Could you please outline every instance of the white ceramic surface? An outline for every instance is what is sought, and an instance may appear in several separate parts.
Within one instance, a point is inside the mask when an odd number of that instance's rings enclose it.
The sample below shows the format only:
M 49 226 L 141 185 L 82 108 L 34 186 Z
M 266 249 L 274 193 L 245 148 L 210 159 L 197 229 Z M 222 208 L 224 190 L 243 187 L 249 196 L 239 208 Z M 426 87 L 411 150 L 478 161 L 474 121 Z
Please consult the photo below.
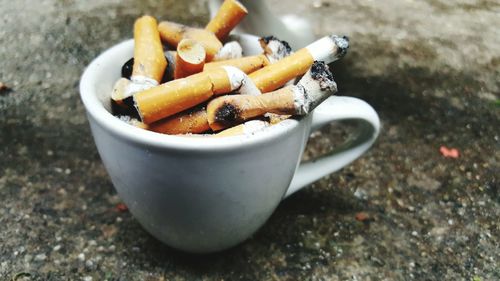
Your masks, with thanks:
M 108 173 L 118 193 L 136 219 L 153 235 L 168 245 L 188 252 L 205 253 L 226 249 L 245 240 L 264 224 L 282 199 L 312 182 L 348 164 L 367 150 L 376 139 L 379 129 L 379 119 L 374 110 L 366 103 L 358 99 L 347 97 L 331 97 L 318 107 L 313 114 L 299 120 L 289 120 L 268 128 L 252 136 L 242 136 L 222 138 L 188 137 L 163 135 L 133 127 L 121 121 L 110 114 L 109 96 L 114 83 L 120 76 L 121 65 L 133 55 L 133 41 L 129 40 L 113 47 L 103 53 L 90 64 L 81 78 L 80 91 L 97 148 Z M 330 122 L 343 119 L 354 119 L 360 122 L 359 133 L 341 149 L 312 163 L 298 166 L 311 129 L 316 129 Z M 246 54 L 252 54 L 261 52 L 256 36 L 240 35 Z

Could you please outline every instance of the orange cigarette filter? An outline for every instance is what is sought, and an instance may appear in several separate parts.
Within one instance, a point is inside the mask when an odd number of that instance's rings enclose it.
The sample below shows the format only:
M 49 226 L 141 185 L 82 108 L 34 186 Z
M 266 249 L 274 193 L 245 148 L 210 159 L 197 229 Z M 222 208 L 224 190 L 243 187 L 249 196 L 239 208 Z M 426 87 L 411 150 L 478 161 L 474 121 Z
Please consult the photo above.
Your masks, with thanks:
M 247 74 L 249 74 L 270 64 L 268 58 L 264 54 L 260 54 L 262 55 L 251 56 L 234 59 L 219 61 L 215 61 L 208 63 L 206 63 L 204 67 L 204 71 L 210 71 L 217 67 L 226 66 L 233 66 L 241 70 Z
M 223 41 L 231 31 L 248 13 L 247 9 L 238 1 L 234 0 L 225 0 L 219 9 L 217 13 L 213 19 L 207 24 L 206 29 L 214 33 L 219 40 Z
M 192 39 L 198 41 L 204 48 L 206 52 L 206 61 L 211 61 L 213 58 L 223 46 L 220 40 L 210 31 L 203 29 L 195 28 L 168 21 L 162 21 L 158 26 L 159 31 L 161 39 L 168 44 L 176 48 L 182 39 Z
M 214 95 L 231 92 L 232 86 L 227 73 L 225 69 L 221 68 L 208 72 L 203 72 L 165 83 L 153 88 L 137 93 L 133 97 L 135 106 L 138 113 L 144 123 L 149 124 L 159 120 L 190 108 L 210 99 Z
M 349 46 L 349 39 L 345 36 L 330 35 L 323 37 L 294 53 L 249 75 L 250 78 L 263 93 L 272 91 L 282 86 L 290 80 L 305 73 L 312 65 L 314 61 L 322 61 L 328 64 L 339 59 L 345 55 Z
M 174 78 L 176 79 L 183 78 L 202 71 L 205 63 L 206 54 L 205 50 L 201 44 L 196 41 L 192 39 L 184 39 L 178 44 L 177 48 L 176 59 L 175 58 L 176 64 L 174 72 Z
M 166 134 L 178 134 L 199 133 L 203 133 L 210 130 L 207 117 L 207 113 L 205 108 L 197 108 L 193 110 L 184 111 L 167 118 L 158 121 L 148 125 L 147 129 L 156 132 Z
M 208 122 L 211 128 L 216 131 L 238 124 L 254 117 L 263 115 L 266 113 L 287 114 L 289 115 L 297 113 L 294 102 L 294 93 L 293 86 L 289 86 L 267 94 L 258 96 L 244 95 L 228 95 L 219 97 L 213 100 L 208 104 L 207 109 Z
M 254 72 L 249 75 L 250 79 L 252 80 L 262 93 L 270 92 L 281 87 L 290 80 L 305 73 L 310 68 L 314 61 L 314 59 L 310 52 L 305 47 L 287 57 L 280 60 L 273 64 L 270 64 L 265 67 Z
M 156 80 L 157 82 L 161 82 L 162 77 L 167 64 L 167 62 L 163 53 L 163 49 L 158 30 L 158 25 L 156 19 L 150 16 L 146 15 L 136 20 L 134 27 L 134 62 L 132 74 L 132 77 L 137 76 L 142 76 Z

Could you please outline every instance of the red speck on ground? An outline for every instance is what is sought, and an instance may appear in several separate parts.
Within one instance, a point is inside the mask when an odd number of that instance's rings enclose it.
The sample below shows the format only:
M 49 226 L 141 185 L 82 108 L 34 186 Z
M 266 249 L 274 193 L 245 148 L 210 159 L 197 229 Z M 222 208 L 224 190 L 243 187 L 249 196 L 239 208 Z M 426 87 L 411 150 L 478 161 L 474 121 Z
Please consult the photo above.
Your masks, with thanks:
M 368 214 L 367 214 L 364 212 L 358 212 L 357 214 L 356 212 L 355 219 L 362 222 L 367 220 L 369 218 Z
M 115 208 L 116 208 L 116 210 L 120 212 L 124 212 L 128 211 L 128 207 L 123 203 L 118 203 Z
M 458 158 L 460 154 L 458 150 L 459 149 L 453 148 L 448 148 L 445 146 L 441 146 L 440 148 L 440 152 L 444 157 L 449 158 Z

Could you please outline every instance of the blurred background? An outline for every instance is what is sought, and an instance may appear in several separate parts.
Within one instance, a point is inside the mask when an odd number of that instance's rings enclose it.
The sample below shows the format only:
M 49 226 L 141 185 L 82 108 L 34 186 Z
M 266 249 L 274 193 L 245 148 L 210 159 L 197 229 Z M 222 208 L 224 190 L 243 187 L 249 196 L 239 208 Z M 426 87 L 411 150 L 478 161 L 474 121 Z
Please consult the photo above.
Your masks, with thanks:
M 349 35 L 351 44 L 348 56 L 331 66 L 339 88 L 339 95 L 356 96 L 370 103 L 380 115 L 383 125 L 379 139 L 368 153 L 341 171 L 323 179 L 283 202 L 265 226 L 248 241 L 228 251 L 207 256 L 189 256 L 164 246 L 144 231 L 120 202 L 102 165 L 91 137 L 78 91 L 79 78 L 87 64 L 106 48 L 132 37 L 133 21 L 145 12 L 158 18 L 203 27 L 209 20 L 207 1 L 72 0 L 1 1 L 0 6 L 0 205 L 0 280 L 381 280 L 499 280 L 500 197 L 499 193 L 500 155 L 500 3 L 495 0 L 433 0 L 411 1 L 390 0 L 376 1 L 360 0 L 266 1 L 277 15 L 294 14 L 309 20 L 317 37 L 332 33 Z M 329 151 L 349 135 L 351 124 L 332 124 L 313 135 L 303 158 L 309 159 Z

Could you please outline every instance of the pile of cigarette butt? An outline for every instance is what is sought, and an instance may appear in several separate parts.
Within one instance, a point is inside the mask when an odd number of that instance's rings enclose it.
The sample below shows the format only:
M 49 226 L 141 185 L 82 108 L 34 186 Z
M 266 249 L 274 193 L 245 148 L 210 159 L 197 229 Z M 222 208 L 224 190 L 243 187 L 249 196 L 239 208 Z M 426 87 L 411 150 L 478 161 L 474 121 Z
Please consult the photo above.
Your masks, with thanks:
M 344 56 L 349 46 L 348 37 L 334 35 L 326 36 L 293 53 L 288 43 L 274 36 L 262 37 L 259 41 L 263 51 L 260 55 L 243 56 L 242 48 L 237 41 L 227 41 L 229 33 L 249 12 L 238 0 L 225 0 L 215 17 L 203 28 L 191 27 L 167 21 L 158 22 L 151 16 L 142 16 L 134 23 L 134 56 L 122 66 L 122 77 L 115 83 L 111 96 L 114 115 L 134 126 L 164 134 L 202 134 L 206 136 L 217 136 L 249 135 L 292 116 L 300 116 L 308 114 L 319 104 L 338 90 L 327 64 Z

